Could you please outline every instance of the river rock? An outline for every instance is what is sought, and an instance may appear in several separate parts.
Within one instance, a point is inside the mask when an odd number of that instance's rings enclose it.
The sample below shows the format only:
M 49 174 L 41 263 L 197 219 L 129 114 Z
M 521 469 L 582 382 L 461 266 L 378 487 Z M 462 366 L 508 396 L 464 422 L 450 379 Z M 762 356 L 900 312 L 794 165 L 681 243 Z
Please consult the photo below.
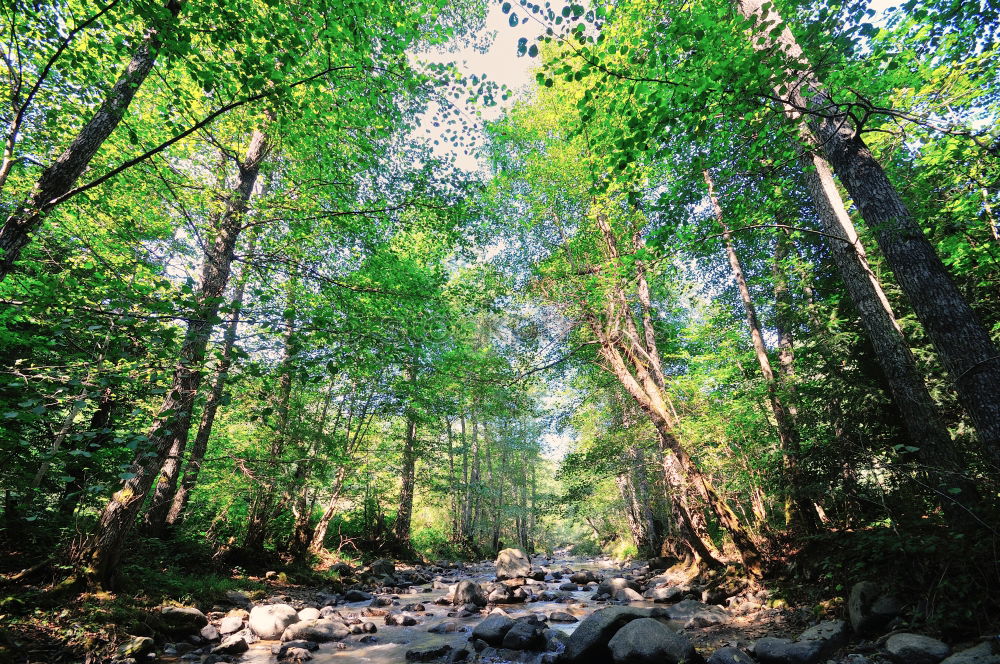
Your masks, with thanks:
M 373 595 L 369 593 L 356 589 L 350 589 L 344 595 L 344 600 L 347 602 L 354 602 L 369 601 L 373 599 Z
M 595 582 L 598 580 L 593 571 L 586 570 L 572 573 L 569 580 L 575 584 L 584 585 L 591 582 Z
M 319 609 L 312 607 L 302 608 L 298 613 L 298 618 L 300 621 L 315 620 L 320 618 L 320 613 Z
M 823 621 L 805 631 L 799 636 L 798 641 L 804 641 L 811 640 L 822 641 L 830 651 L 834 650 L 846 644 L 849 638 L 849 630 L 845 621 L 841 620 L 830 620 Z
M 458 623 L 451 621 L 447 621 L 434 626 L 428 629 L 429 632 L 441 634 L 446 633 L 452 633 L 458 631 L 459 627 Z
M 643 599 L 642 595 L 635 590 L 627 587 L 615 591 L 613 598 L 618 601 L 624 601 L 628 602 L 635 601 L 642 601 Z
M 741 649 L 730 646 L 717 649 L 707 660 L 707 664 L 754 664 L 753 659 Z
M 551 622 L 564 623 L 573 623 L 578 622 L 578 618 L 570 613 L 562 611 L 554 611 L 549 614 L 549 619 Z
M 628 588 L 636 591 L 640 590 L 639 585 L 633 581 L 630 581 L 621 577 L 616 577 L 600 583 L 595 591 L 597 595 L 607 595 L 614 596 L 617 591 Z
M 665 609 L 671 620 L 675 620 L 680 622 L 689 623 L 694 627 L 700 627 L 718 624 L 723 624 L 729 621 L 729 614 L 719 606 L 711 605 L 692 599 L 688 599 L 677 603 Z
M 472 635 L 472 639 L 479 639 L 491 646 L 500 647 L 506 634 L 514 627 L 515 623 L 512 619 L 504 615 L 497 613 L 493 613 L 476 626 L 473 630 Z
M 677 664 L 681 662 L 690 663 L 698 660 L 697 654 L 687 637 L 674 631 L 659 621 L 649 618 L 639 618 L 629 622 L 619 629 L 610 640 L 608 646 L 615 664 Z
M 283 658 L 293 661 L 308 661 L 314 658 L 309 650 L 303 648 L 295 647 L 287 649 L 284 653 Z
M 642 596 L 657 603 L 666 603 L 679 601 L 683 597 L 684 592 L 681 588 L 674 586 L 664 585 L 646 591 Z
M 824 648 L 823 642 L 818 640 L 797 641 L 781 638 L 765 637 L 758 640 L 754 646 L 754 654 L 762 664 L 814 664 L 823 658 Z
M 993 638 L 978 645 L 954 654 L 944 660 L 941 664 L 1000 664 L 1000 639 Z
M 256 606 L 251 610 L 248 623 L 251 630 L 262 639 L 269 640 L 274 640 L 279 638 L 287 627 L 298 621 L 297 611 L 292 607 L 286 604 L 273 604 L 269 605 Z
M 211 653 L 217 655 L 236 655 L 241 654 L 249 650 L 249 645 L 243 637 L 239 635 L 231 635 L 225 639 L 217 646 L 211 649 Z
M 239 616 L 225 616 L 220 622 L 218 626 L 218 632 L 223 635 L 227 635 L 238 631 L 242 629 L 244 624 L 243 619 Z
M 153 638 L 143 636 L 133 636 L 130 640 L 118 647 L 118 654 L 125 658 L 133 658 L 137 660 L 145 658 L 146 655 L 154 651 L 155 645 Z
M 385 616 L 385 625 L 402 626 L 409 626 L 416 625 L 418 621 L 414 616 L 407 613 L 399 612 L 391 612 Z
M 515 650 L 543 650 L 546 646 L 546 641 L 543 633 L 544 629 L 540 623 L 527 620 L 518 620 L 504 636 L 501 644 L 503 648 Z
M 951 654 L 951 650 L 949 646 L 941 641 L 924 635 L 905 633 L 899 633 L 890 637 L 885 644 L 886 649 L 896 660 L 905 664 L 937 664 Z
M 487 600 L 482 591 L 478 583 L 470 580 L 463 580 L 458 583 L 454 592 L 453 601 L 454 605 L 459 606 L 470 603 L 480 606 L 486 606 Z
M 184 635 L 195 634 L 208 624 L 208 617 L 196 607 L 186 607 L 166 606 L 161 608 L 160 615 L 165 625 L 166 631 L 174 635 Z
M 452 645 L 444 644 L 437 647 L 420 649 L 407 650 L 404 658 L 408 661 L 427 662 L 442 657 L 450 653 Z
M 606 664 L 611 658 L 611 653 L 608 647 L 608 643 L 618 630 L 631 621 L 650 616 L 649 610 L 622 606 L 613 606 L 596 611 L 582 621 L 566 641 L 566 648 L 563 654 L 563 661 L 573 664 Z
M 209 624 L 200 629 L 199 636 L 207 641 L 214 641 L 221 638 L 220 630 L 216 626 Z M 241 628 L 242 626 L 242 620 L 241 622 Z
M 579 591 L 579 586 L 575 583 L 564 583 L 559 586 L 559 591 L 568 591 L 572 592 Z
M 226 599 L 234 606 L 243 609 L 249 609 L 252 603 L 248 597 L 243 592 L 232 590 L 230 590 L 225 592 Z
M 497 580 L 513 579 L 513 578 L 530 576 L 531 572 L 531 566 L 529 557 L 522 550 L 511 548 L 500 551 L 495 562 L 496 568 L 496 576 Z
M 900 605 L 895 598 L 881 593 L 874 583 L 866 581 L 857 583 L 852 587 L 848 603 L 849 615 L 852 627 L 856 633 L 865 636 L 875 636 L 900 612 Z
M 370 567 L 371 573 L 376 576 L 391 576 L 395 574 L 395 566 L 392 561 L 385 559 L 378 559 L 373 562 Z
M 295 623 L 288 626 L 281 635 L 281 641 L 304 640 L 320 643 L 324 642 L 340 640 L 348 636 L 351 632 L 350 628 L 341 622 L 331 619 L 315 619 Z

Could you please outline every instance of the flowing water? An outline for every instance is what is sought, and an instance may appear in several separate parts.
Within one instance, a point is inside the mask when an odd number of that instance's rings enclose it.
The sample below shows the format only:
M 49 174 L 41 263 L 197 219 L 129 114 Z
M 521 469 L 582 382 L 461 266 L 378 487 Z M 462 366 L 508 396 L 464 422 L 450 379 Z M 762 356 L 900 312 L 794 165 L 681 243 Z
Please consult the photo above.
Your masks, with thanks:
M 481 614 L 459 619 L 455 606 L 434 604 L 435 600 L 447 594 L 447 588 L 432 590 L 432 583 L 414 587 L 420 592 L 393 596 L 400 606 L 420 602 L 426 607 L 424 612 L 412 612 L 420 622 L 413 626 L 384 625 L 384 617 L 360 615 L 370 602 L 340 603 L 334 608 L 345 616 L 356 614 L 376 624 L 378 630 L 373 643 L 362 642 L 363 635 L 352 635 L 342 642 L 321 644 L 319 650 L 312 653 L 315 664 L 394 664 L 406 661 L 405 655 L 408 650 L 433 648 L 446 644 L 457 650 L 467 645 L 471 630 L 486 617 Z M 552 611 L 568 612 L 580 620 L 605 604 L 592 601 L 593 589 L 571 592 L 572 601 L 538 601 L 521 604 L 499 605 L 514 618 L 534 613 L 547 618 Z M 564 558 L 556 560 L 536 560 L 536 566 L 548 572 L 584 571 L 591 570 L 600 575 L 621 569 L 610 560 Z M 478 564 L 462 570 L 453 570 L 442 576 L 442 582 L 451 585 L 466 578 L 480 583 L 495 580 L 495 570 L 492 564 Z M 278 641 L 261 641 L 252 645 L 239 661 L 243 664 L 272 664 L 276 661 L 271 649 Z M 568 578 L 530 586 L 535 595 L 544 590 L 558 591 L 559 585 L 568 581 Z M 445 622 L 457 623 L 459 630 L 451 633 L 432 633 L 428 629 Z M 549 627 L 571 634 L 579 623 L 549 622 Z M 654 606 L 653 602 L 633 602 L 631 606 Z

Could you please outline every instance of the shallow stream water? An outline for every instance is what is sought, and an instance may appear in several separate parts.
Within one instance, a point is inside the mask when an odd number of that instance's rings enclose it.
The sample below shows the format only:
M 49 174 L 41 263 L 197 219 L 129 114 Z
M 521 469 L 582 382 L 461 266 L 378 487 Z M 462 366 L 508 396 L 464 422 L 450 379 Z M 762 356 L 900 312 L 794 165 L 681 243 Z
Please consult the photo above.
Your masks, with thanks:
M 322 643 L 319 650 L 312 652 L 315 664 L 395 664 L 406 661 L 405 655 L 408 650 L 433 648 L 447 644 L 458 650 L 466 645 L 472 629 L 486 617 L 482 614 L 458 619 L 456 606 L 438 605 L 433 602 L 448 593 L 447 588 L 432 590 L 430 584 L 415 586 L 420 592 L 394 595 L 400 607 L 412 603 L 424 603 L 426 612 L 416 613 L 419 623 L 413 626 L 386 626 L 383 617 L 363 617 L 377 626 L 374 643 L 363 643 L 361 635 L 352 635 L 340 643 Z M 572 614 L 580 620 L 605 604 L 592 601 L 593 588 L 570 593 L 573 601 L 539 601 L 520 604 L 498 605 L 515 618 L 533 613 L 546 617 L 553 611 L 562 611 Z M 591 570 L 600 575 L 619 570 L 618 565 L 609 560 L 561 558 L 554 560 L 537 560 L 535 566 L 549 572 L 583 571 Z M 490 564 L 478 564 L 463 570 L 453 570 L 442 577 L 445 584 L 454 584 L 465 578 L 481 583 L 495 580 L 495 568 Z M 243 664 L 272 664 L 277 660 L 271 651 L 278 641 L 261 641 L 252 645 L 239 661 Z M 343 615 L 360 614 L 370 601 L 338 604 L 335 609 Z M 429 632 L 430 628 L 445 622 L 456 622 L 460 631 L 442 634 Z M 530 586 L 535 595 L 544 590 L 557 591 L 565 579 Z M 550 622 L 549 627 L 571 634 L 579 623 Z M 631 606 L 654 606 L 653 602 L 633 602 Z

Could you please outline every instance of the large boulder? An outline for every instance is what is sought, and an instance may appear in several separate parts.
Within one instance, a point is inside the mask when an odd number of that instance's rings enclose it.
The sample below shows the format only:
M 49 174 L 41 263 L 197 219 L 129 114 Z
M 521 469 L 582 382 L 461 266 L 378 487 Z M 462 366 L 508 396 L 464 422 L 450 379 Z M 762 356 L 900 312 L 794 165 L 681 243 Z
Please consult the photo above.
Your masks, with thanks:
M 207 616 L 195 607 L 186 607 L 166 606 L 161 608 L 160 614 L 167 631 L 174 635 L 183 635 L 196 634 L 209 623 Z
M 331 619 L 316 619 L 298 622 L 288 626 L 281 635 L 281 641 L 305 640 L 319 643 L 340 640 L 348 636 L 351 632 L 350 628 L 341 622 Z
M 661 622 L 651 618 L 639 618 L 629 622 L 619 629 L 610 640 L 608 646 L 615 664 L 678 664 L 682 662 L 689 664 L 700 659 L 687 637 L 674 631 Z
M 522 550 L 511 548 L 500 551 L 495 562 L 496 566 L 496 576 L 497 580 L 511 579 L 521 577 L 527 577 L 531 575 L 531 566 L 529 557 Z
M 503 648 L 515 650 L 544 650 L 546 646 L 546 640 L 544 636 L 544 628 L 542 624 L 526 620 L 518 620 L 505 635 L 501 644 Z
M 954 654 L 944 660 L 941 664 L 1000 664 L 1000 640 L 993 638 L 978 645 Z
M 612 658 L 608 643 L 618 630 L 633 620 L 650 617 L 650 610 L 623 606 L 613 606 L 596 611 L 582 621 L 566 641 L 566 646 L 562 660 L 571 664 L 605 664 Z
M 479 585 L 473 581 L 469 580 L 463 580 L 458 583 L 454 591 L 453 602 L 455 606 L 461 606 L 471 603 L 477 606 L 485 606 L 487 601 Z
M 370 567 L 371 573 L 376 576 L 391 576 L 395 574 L 395 567 L 392 561 L 385 559 L 378 559 L 373 562 Z
M 849 597 L 848 606 L 849 615 L 852 627 L 857 634 L 865 636 L 875 636 L 888 625 L 891 620 L 899 614 L 899 604 L 895 599 L 880 592 L 878 588 L 874 583 L 865 581 L 857 583 L 853 586 Z
M 493 613 L 475 627 L 472 632 L 472 638 L 481 640 L 494 647 L 500 647 L 507 633 L 514 627 L 515 623 L 512 619 L 504 615 L 497 613 Z
M 250 613 L 248 624 L 251 630 L 264 640 L 275 640 L 281 637 L 286 628 L 298 621 L 298 613 L 294 608 L 286 604 L 255 606 Z
M 941 641 L 924 635 L 905 633 L 899 633 L 892 636 L 887 640 L 885 647 L 892 657 L 903 664 L 938 664 L 952 653 L 949 646 Z

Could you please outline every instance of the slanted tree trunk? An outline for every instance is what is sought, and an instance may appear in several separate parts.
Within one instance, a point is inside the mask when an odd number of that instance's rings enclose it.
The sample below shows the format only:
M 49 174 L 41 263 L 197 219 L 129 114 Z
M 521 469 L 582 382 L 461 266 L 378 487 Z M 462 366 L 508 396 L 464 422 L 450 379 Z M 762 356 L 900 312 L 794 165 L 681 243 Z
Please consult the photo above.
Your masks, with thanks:
M 336 513 L 347 471 L 347 465 L 342 465 L 337 470 L 335 475 L 330 497 L 327 502 L 327 506 L 323 514 L 313 530 L 312 538 L 308 548 L 311 553 L 319 553 L 323 548 L 328 529 L 331 522 Z
M 760 324 L 739 257 L 733 244 L 731 232 L 714 189 L 714 183 L 709 171 L 705 170 L 703 176 L 707 186 L 710 200 L 717 221 L 723 229 L 723 238 L 727 256 L 743 305 L 754 352 L 766 385 L 770 407 L 776 423 L 778 435 L 784 460 L 785 476 L 789 499 L 794 505 L 794 520 L 789 510 L 789 525 L 797 525 L 807 532 L 815 532 L 817 528 L 816 513 L 804 488 L 798 462 L 800 451 L 800 438 L 791 412 L 781 396 L 778 381 L 771 366 L 770 359 L 764 342 Z
M 49 166 L 43 171 L 28 197 L 19 205 L 0 228 L 0 282 L 10 273 L 22 250 L 30 242 L 30 234 L 36 230 L 44 218 L 72 188 L 102 145 L 117 127 L 132 101 L 153 67 L 164 36 L 169 33 L 181 9 L 182 0 L 169 0 L 166 5 L 168 17 L 161 25 L 150 28 L 125 68 L 94 115 L 78 133 L 68 148 Z
M 190 429 L 193 403 L 200 382 L 207 345 L 229 277 L 236 243 L 242 227 L 241 223 L 261 165 L 268 152 L 268 141 L 265 134 L 258 130 L 253 133 L 235 188 L 218 220 L 216 236 L 203 264 L 195 312 L 188 324 L 178 363 L 175 368 L 171 386 L 150 431 L 148 445 L 141 449 L 129 470 L 130 476 L 102 511 L 95 534 L 74 553 L 77 562 L 90 564 L 96 581 L 103 586 L 111 585 L 129 532 L 158 471 L 169 457 L 177 463 Z
M 684 475 L 689 479 L 723 527 L 728 532 L 742 559 L 746 569 L 751 575 L 759 576 L 763 574 L 763 559 L 754 539 L 716 489 L 711 481 L 697 466 L 680 444 L 674 433 L 675 422 L 663 386 L 662 368 L 648 350 L 649 341 L 643 342 L 640 337 L 623 289 L 619 284 L 613 288 L 607 303 L 605 316 L 607 328 L 593 311 L 586 311 L 585 317 L 600 346 L 600 351 L 609 369 L 651 420 L 663 445 L 675 455 Z M 604 214 L 597 214 L 597 223 L 605 242 L 608 257 L 617 265 L 620 258 L 617 240 Z M 651 341 L 655 346 L 655 331 L 650 331 Z
M 171 434 L 173 438 L 169 451 L 162 463 L 158 480 L 155 485 L 150 505 L 144 519 L 145 530 L 151 535 L 159 537 L 164 535 L 168 524 L 168 517 L 176 491 L 184 454 L 187 445 L 195 399 L 202 375 L 202 367 L 206 354 L 208 340 L 215 325 L 211 321 L 203 331 L 205 342 L 201 349 L 196 383 L 189 400 L 185 402 L 183 420 Z M 242 173 L 246 167 L 246 163 L 256 159 L 253 181 L 249 182 L 245 201 L 249 201 L 256 183 L 256 175 L 267 150 L 267 138 L 258 132 L 254 132 L 245 162 L 238 165 L 241 175 L 240 186 L 243 186 Z M 226 282 L 220 286 L 223 292 L 227 284 L 236 245 L 242 224 L 245 208 L 235 221 L 232 229 L 225 228 L 228 221 L 225 216 L 219 218 L 215 231 L 219 236 L 231 233 L 231 246 L 227 248 Z M 222 292 L 213 298 L 212 321 L 218 317 Z M 214 247 L 211 252 L 206 252 L 204 260 L 206 264 L 218 262 L 217 253 Z M 251 156 L 258 134 L 260 138 L 259 156 Z
M 232 364 L 235 345 L 241 315 L 246 283 L 249 276 L 249 270 L 244 266 L 231 301 L 230 312 L 230 320 L 224 333 L 220 358 L 211 387 L 204 404 L 197 432 L 184 471 L 183 478 L 173 495 L 164 522 L 166 527 L 175 526 L 183 520 L 185 512 L 191 493 L 196 485 L 207 449 L 216 417 L 224 395 L 225 387 Z
M 784 23 L 772 4 L 763 0 L 736 0 L 740 13 L 759 24 L 768 21 L 766 38 L 750 37 L 754 49 L 776 51 L 797 69 L 792 74 L 784 112 L 798 124 L 812 168 L 806 168 L 809 188 L 825 222 L 850 223 L 830 176 L 831 164 L 873 233 L 886 260 L 931 341 L 977 431 L 986 459 L 1000 470 L 1000 355 L 987 330 L 956 288 L 945 267 L 881 167 L 871 153 L 852 119 L 828 102 L 829 97 L 787 25 L 774 37 L 770 37 L 771 25 Z M 948 438 L 941 439 L 933 402 L 924 399 L 925 386 L 919 381 L 893 385 L 893 390 L 923 464 L 945 471 L 937 476 L 944 486 L 955 486 L 947 475 L 963 471 L 962 461 Z M 885 359 L 894 378 L 910 373 L 903 356 L 910 355 L 904 344 L 895 357 Z M 811 99 L 815 101 L 816 113 L 804 118 L 800 109 L 809 107 Z M 855 233 L 839 235 L 857 248 Z M 872 338 L 877 348 L 885 340 Z M 829 164 L 818 153 L 820 149 L 826 154 Z

